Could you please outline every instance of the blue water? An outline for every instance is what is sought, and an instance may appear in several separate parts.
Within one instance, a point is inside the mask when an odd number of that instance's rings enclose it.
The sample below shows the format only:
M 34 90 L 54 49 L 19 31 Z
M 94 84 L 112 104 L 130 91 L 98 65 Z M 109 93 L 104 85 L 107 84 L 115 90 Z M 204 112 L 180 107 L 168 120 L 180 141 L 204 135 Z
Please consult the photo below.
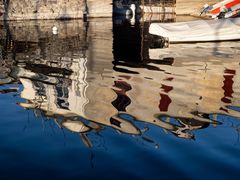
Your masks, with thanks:
M 239 57 L 240 53 L 239 42 L 230 43 L 211 44 L 177 47 L 171 51 L 174 45 L 166 49 L 149 49 L 146 28 L 142 28 L 140 24 L 131 25 L 127 22 L 115 24 L 110 19 L 103 22 L 92 20 L 87 25 L 80 21 L 57 22 L 53 21 L 45 22 L 9 22 L 8 26 L 1 30 L 1 58 L 0 113 L 0 179 L 7 179 L 116 179 L 130 178 L 141 179 L 237 179 L 240 174 L 239 160 L 240 140 L 240 119 L 239 112 L 240 102 L 239 77 Z M 58 35 L 53 35 L 50 28 L 54 25 L 58 26 Z M 143 43 L 142 34 L 146 35 Z M 181 47 L 187 49 L 178 51 Z

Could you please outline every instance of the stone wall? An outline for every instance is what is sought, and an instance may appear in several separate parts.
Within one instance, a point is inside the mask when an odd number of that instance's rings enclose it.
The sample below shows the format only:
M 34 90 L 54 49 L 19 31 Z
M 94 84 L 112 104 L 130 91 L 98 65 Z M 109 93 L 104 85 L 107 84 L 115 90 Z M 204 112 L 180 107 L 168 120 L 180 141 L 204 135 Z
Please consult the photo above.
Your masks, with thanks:
M 85 0 L 10 0 L 8 4 L 3 5 L 2 1 L 0 1 L 0 19 L 4 18 L 10 20 L 38 19 L 58 19 L 79 18 L 83 18 L 83 14 L 85 10 Z M 202 8 L 205 3 L 212 4 L 222 1 L 220 0 L 176 0 L 176 8 L 177 9 L 173 8 L 169 11 L 176 11 L 176 14 L 199 15 Z M 112 0 L 86 0 L 89 17 L 112 17 Z M 164 13 L 162 7 L 155 6 L 157 13 Z M 146 6 L 145 12 L 153 12 L 153 6 L 149 11 Z
M 92 17 L 112 17 L 112 0 L 87 0 L 88 11 L 89 15 L 87 16 Z
M 12 0 L 7 4 L 5 4 L 5 11 L 4 18 L 10 20 L 14 20 L 35 19 L 70 19 L 81 18 L 83 17 L 83 13 L 85 9 L 85 5 L 84 0 Z M 103 0 L 99 1 L 93 0 L 87 0 L 87 8 L 89 12 L 89 17 L 112 17 L 112 6 L 111 4 L 112 0 Z M 1 3 L 0 6 L 1 8 Z

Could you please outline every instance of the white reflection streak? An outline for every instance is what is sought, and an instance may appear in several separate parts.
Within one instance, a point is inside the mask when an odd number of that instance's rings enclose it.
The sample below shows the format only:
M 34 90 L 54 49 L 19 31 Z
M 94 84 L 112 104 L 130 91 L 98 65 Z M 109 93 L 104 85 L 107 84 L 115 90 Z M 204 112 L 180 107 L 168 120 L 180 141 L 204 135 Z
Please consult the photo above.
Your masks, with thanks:
M 88 84 L 86 80 L 87 76 L 87 69 L 86 65 L 87 61 L 87 58 L 83 57 L 85 58 L 79 58 L 77 64 L 73 63 L 72 69 L 73 69 L 75 76 L 76 77 L 71 77 L 73 84 L 73 91 L 70 90 L 69 93 L 69 101 L 70 105 L 69 106 L 70 110 L 77 113 L 77 114 L 84 115 L 84 110 L 86 105 L 88 104 L 89 100 L 86 95 L 86 92 L 89 85 Z M 75 66 L 77 67 L 74 67 Z

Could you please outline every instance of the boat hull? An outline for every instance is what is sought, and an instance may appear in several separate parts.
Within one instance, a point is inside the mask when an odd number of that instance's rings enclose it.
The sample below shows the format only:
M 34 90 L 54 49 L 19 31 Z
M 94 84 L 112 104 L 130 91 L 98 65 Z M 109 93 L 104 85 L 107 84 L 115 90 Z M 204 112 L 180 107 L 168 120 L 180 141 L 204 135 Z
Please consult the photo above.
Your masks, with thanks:
M 169 43 L 194 42 L 202 42 L 219 41 L 240 40 L 240 18 L 229 18 L 229 19 L 207 20 L 199 20 L 187 22 L 171 23 L 153 23 L 150 25 L 149 32 L 151 34 L 160 36 L 164 37 L 168 39 Z

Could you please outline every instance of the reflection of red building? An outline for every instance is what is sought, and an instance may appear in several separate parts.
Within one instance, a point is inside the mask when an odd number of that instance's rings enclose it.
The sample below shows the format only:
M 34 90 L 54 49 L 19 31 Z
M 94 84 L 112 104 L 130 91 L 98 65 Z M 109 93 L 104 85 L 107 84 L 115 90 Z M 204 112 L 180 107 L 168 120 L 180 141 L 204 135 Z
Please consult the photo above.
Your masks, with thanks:
M 172 101 L 168 95 L 167 94 L 169 92 L 174 88 L 171 86 L 167 86 L 162 84 L 161 89 L 162 89 L 164 93 L 160 93 L 160 97 L 161 97 L 159 104 L 159 108 L 160 112 L 167 112 L 170 104 Z M 165 92 L 166 94 L 164 94 Z
M 223 102 L 227 104 L 231 103 L 231 99 L 229 99 L 233 97 L 232 94 L 234 93 L 233 88 L 233 83 L 234 83 L 233 79 L 236 73 L 236 71 L 235 70 L 227 69 L 225 71 L 226 74 L 224 76 L 224 80 L 223 82 L 224 84 L 222 88 L 224 91 L 224 97 L 222 99 Z
M 113 89 L 117 95 L 117 97 L 112 103 L 113 106 L 119 111 L 126 111 L 126 107 L 131 103 L 131 99 L 127 96 L 126 92 L 131 90 L 132 89 L 130 84 L 127 83 L 123 81 L 114 81 L 114 89 Z
M 237 75 L 239 72 L 238 64 L 239 50 L 231 47 L 238 47 L 239 45 L 233 42 L 221 43 L 213 44 L 209 43 L 204 45 L 199 44 L 193 45 L 171 45 L 171 48 L 163 49 L 150 50 L 150 59 L 163 59 L 172 56 L 175 60 L 171 67 L 162 65 L 161 67 L 164 71 L 163 76 L 166 77 L 163 83 L 166 87 L 162 86 L 160 104 L 160 111 L 166 111 L 168 108 L 167 114 L 175 116 L 181 116 L 197 118 L 192 115 L 191 112 L 197 112 L 210 114 L 213 113 L 226 113 L 235 116 L 239 116 L 239 113 L 225 108 L 229 105 L 238 106 L 238 91 L 237 86 L 239 79 Z M 171 90 L 166 89 L 168 86 L 173 88 Z
M 239 106 L 239 89 L 237 85 L 240 80 L 237 75 L 240 72 L 238 66 L 238 53 L 234 52 L 231 56 L 223 57 L 224 58 L 213 56 L 210 52 L 206 59 L 196 56 L 194 60 L 187 58 L 176 57 L 171 65 L 166 65 L 159 63 L 153 63 L 156 61 L 152 61 L 147 65 L 155 66 L 154 70 L 150 70 L 146 68 L 142 67 L 137 68 L 135 67 L 119 65 L 122 69 L 125 68 L 127 73 L 128 72 L 136 71 L 139 74 L 129 74 L 128 78 L 124 78 L 121 72 L 114 72 L 114 77 L 119 77 L 123 81 L 130 85 L 131 89 L 127 91 L 127 95 L 131 102 L 126 108 L 126 113 L 130 114 L 138 120 L 150 123 L 161 127 L 172 132 L 179 137 L 190 138 L 194 138 L 189 132 L 196 129 L 200 129 L 206 127 L 211 123 L 215 124 L 216 116 L 210 117 L 211 114 L 223 114 L 240 117 L 240 113 L 228 108 L 228 105 L 235 106 Z M 175 119 L 176 122 L 171 123 L 170 119 Z M 156 52 L 161 53 L 159 49 Z M 209 51 L 209 49 L 205 49 L 204 51 Z M 220 47 L 220 51 L 224 50 Z M 231 51 L 227 51 L 227 53 L 231 53 Z

